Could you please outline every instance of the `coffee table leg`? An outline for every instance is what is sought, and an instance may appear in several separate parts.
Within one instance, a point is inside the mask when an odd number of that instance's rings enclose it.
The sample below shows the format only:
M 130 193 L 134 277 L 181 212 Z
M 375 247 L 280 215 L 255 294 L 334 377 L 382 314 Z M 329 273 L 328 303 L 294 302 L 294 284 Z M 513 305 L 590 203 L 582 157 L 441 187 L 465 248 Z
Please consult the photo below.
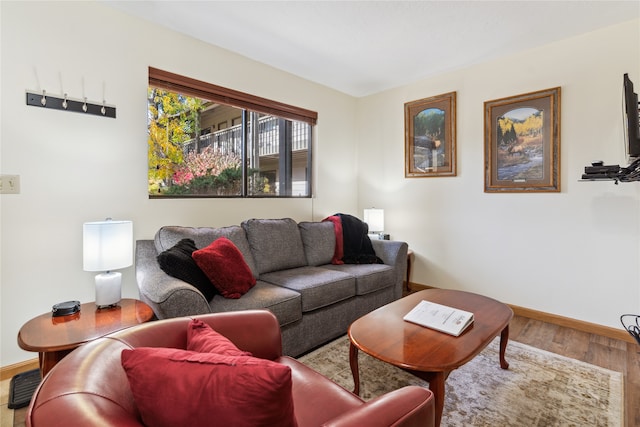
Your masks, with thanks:
M 509 365 L 505 358 L 505 353 L 508 341 L 509 335 L 509 325 L 507 324 L 501 333 L 500 340 L 500 351 L 499 355 L 500 359 L 500 365 L 502 369 L 508 369 Z
M 359 377 L 358 354 L 358 348 L 352 343 L 350 343 L 349 356 L 349 360 L 352 374 L 354 382 L 354 387 L 353 394 L 359 395 Z
M 445 381 L 448 376 L 448 372 L 436 372 L 432 373 L 429 373 L 422 378 L 428 380 L 429 384 L 429 388 L 432 392 L 434 396 L 435 410 L 435 427 L 439 427 L 441 420 L 443 412 L 444 403 L 445 395 Z
M 443 412 L 445 393 L 445 382 L 450 372 L 427 372 L 423 371 L 405 370 L 408 372 L 428 382 L 429 384 L 429 390 L 434 394 L 435 418 L 435 427 L 439 427 Z

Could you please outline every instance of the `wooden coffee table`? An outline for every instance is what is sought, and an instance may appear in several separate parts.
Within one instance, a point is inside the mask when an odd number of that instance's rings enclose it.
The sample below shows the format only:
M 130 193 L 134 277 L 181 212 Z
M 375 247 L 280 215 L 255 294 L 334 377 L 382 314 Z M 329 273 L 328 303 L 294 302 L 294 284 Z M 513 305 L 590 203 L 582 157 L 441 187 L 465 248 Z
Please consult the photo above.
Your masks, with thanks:
M 497 335 L 501 336 L 499 361 L 501 369 L 507 369 L 509 365 L 505 359 L 505 351 L 508 341 L 509 323 L 513 316 L 512 310 L 506 305 L 496 300 L 468 292 L 440 289 L 429 289 L 415 293 L 391 303 L 369 313 L 351 324 L 348 333 L 350 340 L 350 363 L 355 386 L 354 393 L 359 395 L 358 349 L 378 359 L 403 369 L 429 382 L 429 387 L 435 398 L 435 414 L 436 426 L 439 426 L 443 411 L 445 391 L 445 381 L 450 372 L 468 362 L 484 349 Z M 403 320 L 404 316 L 422 300 L 425 300 L 472 312 L 474 316 L 474 323 L 458 337 L 435 331 Z
M 95 302 L 81 304 L 80 312 L 66 316 L 53 317 L 51 312 L 43 314 L 32 319 L 23 325 L 18 334 L 18 344 L 23 350 L 39 352 L 39 364 L 42 377 L 46 375 L 50 369 L 66 355 L 82 344 L 113 332 L 146 322 L 154 318 L 154 313 L 148 305 L 141 301 L 133 299 L 123 299 L 114 307 L 98 309 Z

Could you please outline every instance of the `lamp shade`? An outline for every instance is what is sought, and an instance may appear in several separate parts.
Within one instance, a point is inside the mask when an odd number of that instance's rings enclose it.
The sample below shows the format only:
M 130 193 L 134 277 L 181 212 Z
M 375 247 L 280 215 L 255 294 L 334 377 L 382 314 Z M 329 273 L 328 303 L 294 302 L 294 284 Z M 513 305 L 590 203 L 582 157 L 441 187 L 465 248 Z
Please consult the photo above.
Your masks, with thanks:
M 368 224 L 370 234 L 371 233 L 380 233 L 384 231 L 384 209 L 369 208 L 371 209 L 364 209 L 364 222 Z
M 83 224 L 83 269 L 86 271 L 108 271 L 128 267 L 132 265 L 133 261 L 133 226 L 131 221 L 119 221 L 105 220 L 107 221 L 89 222 Z

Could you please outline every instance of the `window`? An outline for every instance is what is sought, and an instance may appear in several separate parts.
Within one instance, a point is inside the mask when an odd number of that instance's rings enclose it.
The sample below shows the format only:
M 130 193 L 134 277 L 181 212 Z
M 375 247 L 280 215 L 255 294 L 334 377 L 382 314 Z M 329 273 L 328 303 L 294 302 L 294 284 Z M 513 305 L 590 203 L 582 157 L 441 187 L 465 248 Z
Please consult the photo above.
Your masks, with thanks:
M 149 67 L 148 107 L 148 190 L 150 198 L 195 197 L 311 197 L 312 128 L 317 119 L 317 113 L 155 69 Z

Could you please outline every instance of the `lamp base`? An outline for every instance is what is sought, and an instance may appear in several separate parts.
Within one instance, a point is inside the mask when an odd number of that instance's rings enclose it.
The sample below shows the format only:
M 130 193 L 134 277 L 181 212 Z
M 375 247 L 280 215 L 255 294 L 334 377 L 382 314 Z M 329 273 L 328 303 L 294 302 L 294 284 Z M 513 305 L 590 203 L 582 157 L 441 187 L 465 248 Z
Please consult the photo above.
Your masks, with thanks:
M 121 280 L 122 274 L 119 272 L 105 272 L 107 273 L 102 273 L 95 276 L 96 292 L 96 306 L 99 308 L 112 306 L 118 304 L 121 299 Z
M 370 240 L 390 240 L 390 235 L 386 233 L 382 232 L 378 232 L 374 233 L 368 233 L 368 236 Z

